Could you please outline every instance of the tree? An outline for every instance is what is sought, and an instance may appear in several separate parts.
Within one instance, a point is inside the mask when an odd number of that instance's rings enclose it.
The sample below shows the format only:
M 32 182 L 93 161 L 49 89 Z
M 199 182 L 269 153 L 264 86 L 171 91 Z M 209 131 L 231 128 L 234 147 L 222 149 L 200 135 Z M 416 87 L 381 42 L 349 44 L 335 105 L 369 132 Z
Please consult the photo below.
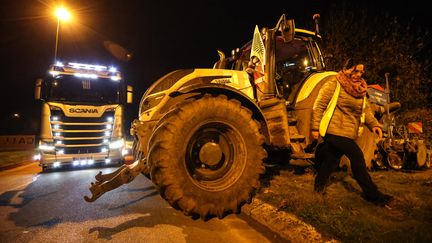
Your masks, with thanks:
M 339 70 L 345 58 L 350 56 L 363 61 L 366 67 L 365 78 L 369 84 L 378 83 L 385 88 L 385 72 L 390 73 L 389 79 L 392 101 L 400 101 L 403 110 L 429 106 L 432 100 L 431 62 L 431 34 L 425 26 L 416 25 L 416 19 L 404 20 L 400 19 L 387 13 L 383 15 L 372 14 L 372 10 L 365 8 L 360 8 L 349 3 L 344 2 L 330 8 L 328 15 L 323 20 L 323 41 L 322 45 L 325 53 L 331 53 L 334 57 L 326 62 L 329 70 Z

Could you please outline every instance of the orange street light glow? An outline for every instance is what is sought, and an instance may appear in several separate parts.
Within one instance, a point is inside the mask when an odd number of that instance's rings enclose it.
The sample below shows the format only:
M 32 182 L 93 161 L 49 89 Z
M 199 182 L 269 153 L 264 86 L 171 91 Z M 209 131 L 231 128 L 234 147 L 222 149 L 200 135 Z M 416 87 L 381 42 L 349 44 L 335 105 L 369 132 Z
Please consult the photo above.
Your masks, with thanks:
M 56 15 L 58 19 L 65 21 L 69 20 L 71 18 L 71 14 L 70 13 L 66 8 L 62 7 L 58 8 L 55 12 L 55 16 Z
M 57 17 L 57 25 L 56 36 L 55 49 L 54 58 L 54 62 L 57 62 L 57 56 L 58 42 L 59 36 L 60 22 L 63 21 L 67 21 L 71 18 L 71 14 L 70 13 L 67 9 L 63 7 L 60 7 L 56 9 L 55 14 Z

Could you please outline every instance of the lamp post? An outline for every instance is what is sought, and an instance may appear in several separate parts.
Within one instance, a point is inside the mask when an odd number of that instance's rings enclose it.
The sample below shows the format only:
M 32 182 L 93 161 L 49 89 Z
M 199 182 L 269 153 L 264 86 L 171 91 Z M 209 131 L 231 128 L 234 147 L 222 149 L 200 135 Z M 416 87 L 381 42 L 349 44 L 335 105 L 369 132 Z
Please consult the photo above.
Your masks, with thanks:
M 54 59 L 54 63 L 56 63 L 57 59 L 58 43 L 59 37 L 60 21 L 68 21 L 71 17 L 71 15 L 67 9 L 63 7 L 60 7 L 56 9 L 55 14 L 57 18 L 57 22 L 56 37 L 55 48 Z

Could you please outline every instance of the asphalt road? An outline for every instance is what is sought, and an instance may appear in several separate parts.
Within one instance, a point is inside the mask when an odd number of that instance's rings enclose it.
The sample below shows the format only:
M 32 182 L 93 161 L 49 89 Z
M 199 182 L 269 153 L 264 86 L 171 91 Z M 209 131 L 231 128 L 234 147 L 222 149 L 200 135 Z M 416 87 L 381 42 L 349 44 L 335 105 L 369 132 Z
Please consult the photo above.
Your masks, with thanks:
M 84 195 L 90 195 L 88 188 L 95 175 L 100 169 L 95 169 L 41 173 L 36 163 L 11 170 L 0 172 L 0 242 L 101 242 L 105 241 L 122 242 L 256 242 L 262 243 L 274 241 L 270 234 L 243 215 L 230 215 L 222 219 L 215 218 L 205 222 L 199 219 L 194 220 L 171 208 L 159 195 L 150 181 L 143 176 L 139 176 L 132 182 L 104 195 L 95 202 L 89 204 L 82 199 Z M 103 168 L 104 173 L 110 172 L 116 168 Z

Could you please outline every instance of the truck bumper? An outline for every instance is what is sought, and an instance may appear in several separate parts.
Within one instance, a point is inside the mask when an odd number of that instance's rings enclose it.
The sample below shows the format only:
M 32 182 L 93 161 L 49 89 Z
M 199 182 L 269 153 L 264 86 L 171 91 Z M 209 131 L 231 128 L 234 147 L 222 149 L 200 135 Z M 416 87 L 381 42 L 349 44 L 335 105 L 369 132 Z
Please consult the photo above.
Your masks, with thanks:
M 86 167 L 90 167 L 96 165 L 106 165 L 119 164 L 123 162 L 123 156 L 121 150 L 112 150 L 108 152 L 95 153 L 81 154 L 55 154 L 41 153 L 40 166 L 44 168 L 60 168 L 64 166 L 70 166 L 80 168 Z

